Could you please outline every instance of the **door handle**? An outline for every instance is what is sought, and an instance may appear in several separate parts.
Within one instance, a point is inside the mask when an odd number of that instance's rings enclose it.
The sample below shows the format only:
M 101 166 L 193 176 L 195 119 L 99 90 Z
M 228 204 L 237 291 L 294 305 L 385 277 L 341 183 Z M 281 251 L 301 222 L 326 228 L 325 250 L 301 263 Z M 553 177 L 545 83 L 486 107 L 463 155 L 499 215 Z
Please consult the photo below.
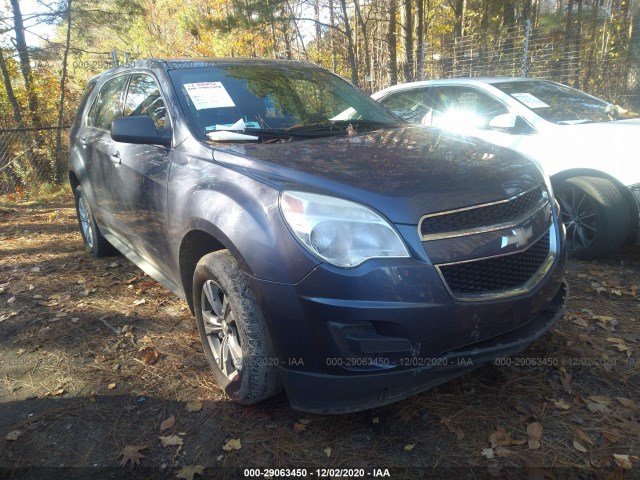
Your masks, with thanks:
M 121 163 L 121 159 L 119 151 L 118 151 L 111 153 L 111 161 L 118 165 Z

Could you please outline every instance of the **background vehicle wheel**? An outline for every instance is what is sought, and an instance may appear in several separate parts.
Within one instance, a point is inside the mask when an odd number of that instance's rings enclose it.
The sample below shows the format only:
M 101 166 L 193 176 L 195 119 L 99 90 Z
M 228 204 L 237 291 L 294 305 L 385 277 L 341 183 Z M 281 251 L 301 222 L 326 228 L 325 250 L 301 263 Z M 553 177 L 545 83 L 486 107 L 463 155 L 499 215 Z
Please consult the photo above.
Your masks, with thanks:
M 628 237 L 630 215 L 628 206 L 619 190 L 610 180 L 598 177 L 579 176 L 570 178 L 556 183 L 553 188 L 557 199 L 561 207 L 561 218 L 566 227 L 567 235 L 567 247 L 570 254 L 578 259 L 589 260 L 594 259 L 613 252 L 620 248 Z
M 247 405 L 257 403 L 274 395 L 282 389 L 277 364 L 265 321 L 258 305 L 237 263 L 227 249 L 206 255 L 198 263 L 195 270 L 193 282 L 193 299 L 198 328 L 206 356 L 218 384 L 231 399 L 238 403 Z
M 77 186 L 74 192 L 76 211 L 81 234 L 83 239 L 86 250 L 94 257 L 102 257 L 112 255 L 116 252 L 111 244 L 102 236 L 93 216 L 88 202 L 84 196 L 81 186 Z

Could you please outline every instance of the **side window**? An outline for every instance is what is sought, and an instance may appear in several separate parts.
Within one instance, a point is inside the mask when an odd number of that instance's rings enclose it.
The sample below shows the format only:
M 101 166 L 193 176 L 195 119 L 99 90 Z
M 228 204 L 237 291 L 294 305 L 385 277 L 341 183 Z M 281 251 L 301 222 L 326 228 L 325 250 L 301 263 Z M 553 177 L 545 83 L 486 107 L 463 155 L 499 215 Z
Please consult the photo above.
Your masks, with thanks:
M 394 113 L 409 123 L 422 123 L 425 116 L 430 110 L 426 101 L 428 89 L 415 89 L 410 90 L 395 92 L 381 100 L 381 103 Z
M 467 115 L 475 117 L 478 121 L 485 124 L 494 117 L 508 112 L 507 108 L 499 101 L 484 93 L 471 87 L 452 86 L 450 87 L 440 87 L 435 90 L 432 100 L 434 120 L 434 124 L 438 124 L 438 120 L 453 114 L 459 117 L 462 115 Z
M 159 90 L 158 86 L 155 81 L 150 75 L 144 74 L 133 74 L 128 88 L 125 102 L 124 111 L 125 117 L 129 116 L 146 115 L 152 119 L 157 129 L 162 129 L 166 128 L 168 123 L 166 107 Z
M 87 118 L 87 125 L 106 130 L 110 130 L 112 120 L 122 117 L 122 111 L 121 94 L 127 75 L 121 75 L 106 82 L 102 87 L 94 103 L 89 111 Z
M 96 85 L 96 82 L 89 82 L 85 87 L 79 105 L 76 117 L 74 119 L 73 124 L 76 126 L 80 124 L 82 118 L 82 114 L 86 107 L 87 101 L 89 97 Z

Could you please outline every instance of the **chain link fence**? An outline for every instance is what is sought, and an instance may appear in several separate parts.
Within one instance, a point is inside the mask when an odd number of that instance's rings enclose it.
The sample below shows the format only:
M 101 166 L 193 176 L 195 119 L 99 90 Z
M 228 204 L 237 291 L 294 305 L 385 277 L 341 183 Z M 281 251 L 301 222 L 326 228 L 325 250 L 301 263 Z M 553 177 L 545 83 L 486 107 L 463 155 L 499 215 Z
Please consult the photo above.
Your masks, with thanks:
M 487 32 L 465 36 L 447 47 L 423 45 L 417 53 L 422 70 L 421 77 L 425 79 L 494 76 L 522 76 L 549 79 L 570 85 L 611 102 L 633 109 L 640 103 L 637 93 L 631 89 L 636 73 L 628 55 L 612 54 L 609 42 L 594 42 L 587 49 L 578 37 L 569 38 L 564 34 L 551 34 L 542 30 L 532 31 L 526 26 L 518 26 L 502 32 Z
M 0 194 L 12 193 L 18 189 L 29 191 L 41 185 L 48 183 L 58 183 L 63 181 L 68 150 L 68 137 L 69 127 L 45 127 L 40 128 L 0 129 Z

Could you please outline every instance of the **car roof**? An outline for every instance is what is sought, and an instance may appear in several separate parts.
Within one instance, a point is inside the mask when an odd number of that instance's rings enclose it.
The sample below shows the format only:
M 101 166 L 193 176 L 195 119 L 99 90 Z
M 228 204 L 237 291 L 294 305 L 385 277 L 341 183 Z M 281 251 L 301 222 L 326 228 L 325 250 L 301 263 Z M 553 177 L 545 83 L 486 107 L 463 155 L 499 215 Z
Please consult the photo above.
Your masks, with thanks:
M 441 79 L 436 79 L 412 82 L 394 85 L 381 90 L 374 95 L 374 97 L 386 92 L 410 89 L 423 86 L 440 85 L 476 85 L 489 84 L 489 85 L 507 82 L 529 82 L 533 81 L 540 82 L 549 82 L 549 80 L 529 77 L 515 77 L 502 76 L 498 77 L 464 77 Z
M 201 57 L 199 58 L 157 58 L 143 59 L 125 63 L 100 73 L 90 79 L 89 82 L 96 81 L 104 76 L 108 76 L 128 70 L 133 69 L 168 70 L 194 68 L 199 68 L 215 66 L 264 66 L 279 67 L 292 66 L 322 69 L 322 67 L 309 62 L 294 60 L 274 59 L 270 59 L 247 57 L 222 57 L 218 58 L 214 57 Z

